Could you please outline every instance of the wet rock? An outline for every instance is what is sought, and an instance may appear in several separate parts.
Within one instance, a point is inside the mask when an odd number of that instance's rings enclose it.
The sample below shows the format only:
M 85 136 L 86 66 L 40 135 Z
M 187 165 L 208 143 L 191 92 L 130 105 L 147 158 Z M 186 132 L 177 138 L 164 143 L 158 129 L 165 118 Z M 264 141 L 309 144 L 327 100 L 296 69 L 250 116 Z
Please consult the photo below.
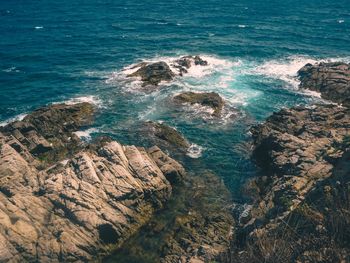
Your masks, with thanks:
M 234 222 L 230 212 L 230 206 L 232 203 L 229 192 L 219 177 L 206 170 L 196 176 L 188 176 L 184 179 L 185 183 L 174 189 L 176 193 L 171 201 L 171 208 L 164 209 L 151 220 L 137 235 L 137 237 L 127 241 L 123 247 L 122 257 L 117 253 L 106 261 L 107 263 L 132 259 L 136 262 L 140 262 L 144 261 L 169 263 L 174 262 L 228 262 L 228 252 L 233 233 Z
M 149 86 L 147 85 L 156 86 L 162 81 L 166 81 L 167 82 L 172 80 L 176 76 L 175 75 L 170 68 L 167 63 L 163 62 L 155 62 L 157 63 L 146 64 L 148 63 L 143 63 L 139 69 L 135 72 L 127 76 L 130 77 L 141 77 L 142 83 L 143 81 L 143 86 Z
M 180 76 L 181 76 L 184 74 L 188 73 L 188 69 L 192 67 L 191 66 L 195 65 L 196 66 L 207 66 L 208 64 L 209 63 L 201 58 L 202 57 L 196 56 L 184 56 L 177 60 L 172 64 L 172 66 L 178 69 Z
M 350 107 L 350 65 L 345 63 L 339 62 L 334 63 L 321 63 L 313 65 L 312 64 L 308 64 L 298 71 L 298 75 L 301 82 L 300 87 L 302 89 L 307 89 L 321 93 L 322 98 L 341 104 L 346 107 Z
M 224 105 L 224 101 L 220 96 L 220 95 L 214 92 L 205 92 L 201 93 L 189 92 L 184 92 L 174 97 L 174 101 L 178 103 L 188 103 L 192 105 L 196 104 L 200 104 L 200 105 L 209 107 L 213 109 L 213 111 L 212 115 L 216 116 L 220 116 L 222 109 Z
M 162 123 L 151 122 L 147 122 L 146 124 L 145 122 L 146 127 L 152 134 L 148 135 L 150 136 L 154 136 L 166 143 L 168 146 L 175 147 L 177 150 L 182 151 L 186 151 L 190 145 L 186 139 L 175 129 Z
M 144 62 L 138 64 L 131 68 L 137 70 L 133 73 L 128 75 L 127 77 L 140 77 L 144 87 L 147 86 L 158 86 L 162 81 L 167 82 L 172 81 L 176 75 L 183 76 L 183 74 L 188 73 L 188 69 L 194 66 L 207 66 L 209 63 L 198 56 L 184 56 L 168 65 L 166 62 L 162 61 L 152 63 Z M 171 66 L 174 70 L 174 71 L 169 67 Z
M 29 115 L 21 122 L 12 123 L 0 130 L 0 261 L 27 262 L 85 262 L 94 260 L 107 254 L 118 247 L 150 219 L 154 211 L 164 206 L 172 192 L 172 187 L 167 179 L 181 180 L 185 173 L 182 166 L 156 148 L 149 150 L 132 146 L 124 146 L 112 140 L 102 140 L 93 146 L 75 148 L 80 139 L 75 138 L 76 142 L 72 144 L 70 137 L 80 126 L 90 122 L 93 108 L 90 104 L 78 104 L 76 105 L 55 105 L 41 109 Z M 46 140 L 51 147 L 48 152 L 61 146 L 60 158 L 52 159 L 51 165 L 39 170 L 38 164 L 42 160 L 32 151 L 38 143 L 36 137 L 40 138 L 42 145 Z

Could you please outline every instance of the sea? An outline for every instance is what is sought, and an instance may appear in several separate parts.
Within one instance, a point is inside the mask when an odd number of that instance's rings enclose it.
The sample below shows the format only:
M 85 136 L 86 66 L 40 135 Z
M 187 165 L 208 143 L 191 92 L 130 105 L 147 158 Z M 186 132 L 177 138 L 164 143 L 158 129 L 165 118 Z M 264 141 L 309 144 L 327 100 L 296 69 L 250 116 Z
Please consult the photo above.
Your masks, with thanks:
M 339 61 L 350 62 L 350 0 L 219 0 L 174 0 L 170 1 L 150 0 L 29 0 L 0 0 L 0 126 L 12 121 L 23 119 L 27 114 L 41 106 L 64 102 L 69 103 L 90 102 L 96 105 L 98 112 L 94 124 L 79 131 L 79 136 L 88 141 L 100 135 L 108 135 L 122 143 L 148 147 L 150 143 L 142 134 L 134 131 L 147 121 L 161 122 L 175 128 L 190 142 L 191 146 L 182 161 L 186 168 L 195 173 L 200 169 L 208 169 L 221 178 L 235 198 L 239 198 L 239 189 L 246 180 L 257 173 L 258 169 L 250 158 L 251 144 L 250 126 L 263 122 L 270 114 L 286 107 L 316 103 L 328 103 L 321 99 L 319 94 L 299 90 L 297 72 L 304 64 L 325 61 Z M 198 55 L 209 62 L 208 66 L 193 66 L 188 73 L 169 83 L 162 83 L 157 89 L 143 90 L 140 80 L 127 77 L 133 65 L 145 61 L 164 61 L 169 63 L 185 55 Z M 224 98 L 225 106 L 220 118 L 213 118 L 209 109 L 198 105 L 178 108 L 171 103 L 171 97 L 184 91 L 205 92 L 216 92 Z

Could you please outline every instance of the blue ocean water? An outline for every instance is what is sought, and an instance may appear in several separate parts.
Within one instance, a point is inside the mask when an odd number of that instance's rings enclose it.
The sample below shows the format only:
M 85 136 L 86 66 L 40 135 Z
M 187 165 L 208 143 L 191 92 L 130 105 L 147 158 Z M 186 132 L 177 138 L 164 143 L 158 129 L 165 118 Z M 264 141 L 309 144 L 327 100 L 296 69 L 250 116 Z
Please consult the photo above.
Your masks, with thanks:
M 147 145 L 147 140 L 133 132 L 134 127 L 147 120 L 162 121 L 178 129 L 192 143 L 202 151 L 183 160 L 188 168 L 204 167 L 212 170 L 224 179 L 225 183 L 234 191 L 244 179 L 255 173 L 256 169 L 247 156 L 245 143 L 249 138 L 249 125 L 260 122 L 274 111 L 287 106 L 312 102 L 320 100 L 314 94 L 301 93 L 297 89 L 298 82 L 295 77 L 297 70 L 306 63 L 324 60 L 350 60 L 350 0 L 330 1 L 306 0 L 254 0 L 221 0 L 125 1 L 100 0 L 50 1 L 2 0 L 0 4 L 0 122 L 5 123 L 45 104 L 67 101 L 93 101 L 99 106 L 99 114 L 93 129 L 84 132 L 92 135 L 109 134 L 123 143 Z M 147 93 L 140 91 L 138 82 L 126 80 L 124 70 L 132 64 L 145 60 L 172 60 L 187 54 L 202 55 L 211 63 L 208 68 L 195 68 L 186 76 L 155 92 Z M 215 91 L 225 98 L 227 104 L 222 119 L 210 119 L 201 108 L 182 111 L 169 106 L 169 97 L 184 90 Z

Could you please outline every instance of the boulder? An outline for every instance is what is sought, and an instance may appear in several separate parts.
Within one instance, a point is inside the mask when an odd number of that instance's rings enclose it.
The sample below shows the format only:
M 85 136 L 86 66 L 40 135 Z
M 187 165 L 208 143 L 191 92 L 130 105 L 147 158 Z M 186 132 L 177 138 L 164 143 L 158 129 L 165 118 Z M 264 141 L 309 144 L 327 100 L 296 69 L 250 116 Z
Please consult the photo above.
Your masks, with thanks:
M 213 109 L 213 111 L 212 115 L 215 116 L 220 116 L 222 110 L 224 105 L 224 101 L 218 93 L 212 92 L 194 93 L 196 92 L 184 92 L 174 97 L 174 101 L 178 103 L 188 103 L 192 105 L 197 104 L 199 104 L 203 106 L 209 107 Z
M 146 63 L 142 63 L 140 68 L 135 72 L 127 76 L 130 77 L 140 77 L 143 83 L 143 86 L 149 86 L 147 85 L 156 86 L 162 81 L 166 81 L 167 82 L 172 80 L 176 76 L 175 75 L 170 68 L 167 63 L 161 61 L 161 62 L 152 63 L 150 64 Z
M 307 89 L 321 93 L 322 98 L 341 104 L 346 107 L 350 107 L 350 64 L 339 62 L 333 63 L 321 63 L 313 65 L 309 64 L 306 65 L 298 71 L 298 75 L 301 82 L 299 87 L 302 89 Z

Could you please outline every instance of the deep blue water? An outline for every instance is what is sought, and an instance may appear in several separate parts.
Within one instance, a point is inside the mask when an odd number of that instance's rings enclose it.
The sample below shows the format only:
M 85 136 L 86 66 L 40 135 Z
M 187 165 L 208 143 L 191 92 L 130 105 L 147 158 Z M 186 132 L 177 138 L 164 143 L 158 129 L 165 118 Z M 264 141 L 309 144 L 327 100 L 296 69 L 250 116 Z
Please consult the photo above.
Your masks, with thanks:
M 313 62 L 323 59 L 338 59 L 350 61 L 350 0 L 310 0 L 254 0 L 221 0 L 125 1 L 79 0 L 71 1 L 31 0 L 1 0 L 0 5 L 0 123 L 46 104 L 71 100 L 92 100 L 98 102 L 100 113 L 95 126 L 96 135 L 106 133 L 125 143 L 147 145 L 146 139 L 134 132 L 134 127 L 146 120 L 163 121 L 181 131 L 189 141 L 203 148 L 202 157 L 195 159 L 189 157 L 184 161 L 190 170 L 205 166 L 220 175 L 231 189 L 236 189 L 240 182 L 255 172 L 255 167 L 246 157 L 244 143 L 249 137 L 248 126 L 261 121 L 273 112 L 282 107 L 318 101 L 316 97 L 297 92 L 296 71 L 307 62 Z M 141 60 L 172 59 L 187 54 L 204 55 L 213 66 L 206 69 L 197 69 L 191 74 L 156 92 L 146 93 L 139 90 L 138 83 L 124 79 L 122 69 Z M 216 91 L 228 101 L 224 117 L 219 120 L 211 119 L 194 112 L 177 110 L 168 103 L 171 95 L 183 90 Z M 229 114 L 237 112 L 239 117 L 229 118 Z

